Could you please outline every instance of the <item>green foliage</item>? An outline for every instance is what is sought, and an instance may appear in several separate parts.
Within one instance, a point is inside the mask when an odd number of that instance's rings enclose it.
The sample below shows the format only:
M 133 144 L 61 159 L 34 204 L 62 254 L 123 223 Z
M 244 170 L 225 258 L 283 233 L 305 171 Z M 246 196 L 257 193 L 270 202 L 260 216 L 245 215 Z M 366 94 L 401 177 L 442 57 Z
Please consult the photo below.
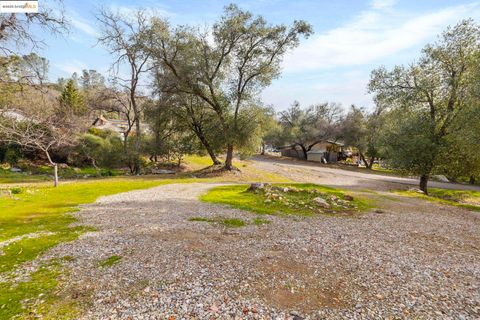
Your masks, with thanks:
M 10 146 L 8 146 L 5 152 L 4 157 L 4 161 L 10 164 L 11 165 L 16 165 L 21 157 L 22 157 L 22 153 L 19 149 L 18 147 Z
M 123 144 L 117 133 L 107 130 L 89 130 L 89 132 L 80 136 L 77 149 L 81 157 L 77 161 L 100 166 L 100 167 L 113 168 L 122 165 L 125 161 Z
M 434 138 L 429 133 L 429 120 L 423 115 L 413 111 L 407 113 L 402 110 L 394 110 L 388 114 L 385 125 L 381 131 L 380 144 L 386 157 L 386 160 L 389 166 L 406 173 L 421 175 L 428 175 L 431 173 L 437 157 L 439 147 Z
M 77 88 L 75 83 L 73 79 L 69 79 L 66 84 L 62 91 L 59 101 L 61 106 L 60 113 L 77 115 L 78 116 L 85 115 L 87 111 L 87 108 L 84 102 L 83 96 Z
M 303 158 L 307 158 L 307 152 L 311 150 L 313 146 L 322 141 L 335 137 L 339 128 L 338 125 L 342 111 L 341 106 L 335 103 L 325 103 L 311 106 L 305 109 L 301 108 L 299 102 L 295 101 L 288 110 L 280 113 L 280 122 L 282 129 L 282 134 L 279 140 L 285 145 L 292 145 L 301 146 L 303 153 Z
M 393 167 L 422 176 L 420 188 L 426 191 L 428 178 L 433 173 L 457 174 L 461 166 L 451 161 L 455 154 L 448 154 L 458 150 L 455 145 L 464 137 L 475 136 L 473 128 L 478 127 L 478 114 L 473 120 L 465 116 L 473 106 L 478 106 L 475 90 L 479 79 L 478 68 L 480 53 L 480 28 L 471 20 L 465 20 L 443 32 L 438 41 L 425 47 L 419 61 L 408 66 L 397 66 L 391 72 L 382 67 L 373 71 L 369 87 L 371 92 L 375 93 L 377 102 L 388 107 L 386 116 L 388 120 L 384 131 L 383 144 L 386 156 Z M 459 152 L 459 156 L 464 158 L 468 168 L 472 170 L 469 159 L 476 159 L 479 151 L 467 152 Z M 462 130 L 459 130 L 459 119 L 463 119 Z
M 190 92 L 205 104 L 219 124 L 214 131 L 224 142 L 228 155 L 224 166 L 231 171 L 234 148 L 239 147 L 249 152 L 252 140 L 258 139 L 259 134 L 246 135 L 253 132 L 247 128 L 250 124 L 248 116 L 260 92 L 279 76 L 281 62 L 286 53 L 299 45 L 300 37 L 307 37 L 312 33 L 311 26 L 303 21 L 295 21 L 291 27 L 269 24 L 264 18 L 242 10 L 233 4 L 226 7 L 223 14 L 213 26 L 212 39 L 207 42 L 203 33 L 197 32 L 197 28 L 181 28 L 172 30 L 165 21 L 158 19 L 153 21 L 151 42 L 148 46 L 152 56 L 162 68 L 157 75 L 157 84 L 170 84 L 169 88 L 174 88 L 174 95 L 183 96 L 185 92 Z M 164 90 L 160 86 L 159 91 Z
M 88 70 L 84 69 L 83 71 L 82 69 L 82 74 L 80 77 L 80 83 L 83 89 L 88 91 L 89 90 L 97 88 L 101 88 L 105 86 L 105 79 L 102 74 L 101 74 L 95 70 L 89 69 L 91 70 Z
M 17 187 L 13 187 L 11 188 L 10 189 L 11 193 L 14 194 L 21 194 L 23 190 L 21 189 L 23 188 Z

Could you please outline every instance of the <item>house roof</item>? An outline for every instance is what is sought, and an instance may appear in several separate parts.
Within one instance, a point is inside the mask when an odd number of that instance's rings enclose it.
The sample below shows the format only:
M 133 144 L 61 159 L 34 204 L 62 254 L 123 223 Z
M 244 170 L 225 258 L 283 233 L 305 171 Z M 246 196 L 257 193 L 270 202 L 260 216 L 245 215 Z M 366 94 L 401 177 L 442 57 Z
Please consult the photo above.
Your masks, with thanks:
M 336 145 L 341 147 L 345 146 L 343 145 L 345 144 L 339 141 L 327 140 L 323 140 L 325 141 L 320 141 L 315 144 L 317 144 L 321 142 L 325 142 Z M 293 145 L 281 146 L 283 147 L 278 147 L 278 149 L 290 149 L 296 146 L 296 144 L 291 144 Z

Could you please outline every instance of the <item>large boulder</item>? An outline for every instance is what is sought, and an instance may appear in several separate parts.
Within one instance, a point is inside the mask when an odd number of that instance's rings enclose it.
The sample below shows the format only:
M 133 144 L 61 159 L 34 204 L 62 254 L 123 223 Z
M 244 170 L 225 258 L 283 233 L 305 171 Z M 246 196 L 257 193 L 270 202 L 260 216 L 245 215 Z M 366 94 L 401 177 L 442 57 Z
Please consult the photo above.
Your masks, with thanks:
M 248 191 L 252 191 L 263 190 L 269 185 L 265 183 L 252 183 L 249 188 Z
M 317 206 L 324 208 L 330 208 L 330 204 L 324 199 L 320 197 L 317 197 L 312 200 L 316 203 Z

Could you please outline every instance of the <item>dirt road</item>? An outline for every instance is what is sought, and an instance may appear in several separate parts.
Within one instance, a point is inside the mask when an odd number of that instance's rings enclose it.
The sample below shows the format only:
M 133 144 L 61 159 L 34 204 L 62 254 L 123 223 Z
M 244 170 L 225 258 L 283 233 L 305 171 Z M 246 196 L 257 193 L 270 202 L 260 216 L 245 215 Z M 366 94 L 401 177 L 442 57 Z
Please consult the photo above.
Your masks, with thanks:
M 287 177 L 295 181 L 316 183 L 326 185 L 354 189 L 365 189 L 380 190 L 384 191 L 392 189 L 405 189 L 411 187 L 418 187 L 419 181 L 415 179 L 376 174 L 371 174 L 347 170 L 332 168 L 321 164 L 298 160 L 266 156 L 257 156 L 252 159 L 256 167 L 263 170 L 276 173 Z M 480 186 L 476 186 L 460 184 L 429 181 L 429 187 L 459 190 L 473 190 L 480 191 Z

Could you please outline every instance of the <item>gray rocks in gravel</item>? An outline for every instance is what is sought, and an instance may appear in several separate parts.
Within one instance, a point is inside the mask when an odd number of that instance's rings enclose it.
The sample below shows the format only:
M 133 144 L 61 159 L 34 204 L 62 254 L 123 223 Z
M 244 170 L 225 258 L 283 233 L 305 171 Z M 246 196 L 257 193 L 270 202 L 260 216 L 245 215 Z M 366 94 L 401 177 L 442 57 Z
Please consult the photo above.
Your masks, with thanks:
M 251 224 L 241 228 L 227 228 L 221 225 L 188 220 L 193 217 L 212 219 L 219 217 L 253 221 L 255 214 L 222 206 L 199 202 L 197 197 L 213 186 L 209 184 L 176 184 L 103 197 L 93 204 L 84 206 L 77 214 L 82 224 L 95 227 L 97 231 L 85 234 L 79 240 L 57 246 L 45 258 L 70 256 L 74 259 L 67 262 L 69 272 L 64 280 L 66 295 L 92 297 L 81 317 L 87 319 L 183 319 L 386 319 L 480 319 L 480 251 L 480 215 L 455 207 L 439 211 L 440 206 L 411 198 L 384 204 L 388 214 L 366 213 L 360 217 L 340 218 L 323 216 L 301 217 L 269 216 L 270 223 L 262 226 Z M 100 268 L 97 263 L 117 254 L 123 258 L 111 267 Z
M 324 199 L 321 197 L 315 197 L 313 200 L 317 206 L 321 207 L 322 208 L 330 208 L 330 204 Z

